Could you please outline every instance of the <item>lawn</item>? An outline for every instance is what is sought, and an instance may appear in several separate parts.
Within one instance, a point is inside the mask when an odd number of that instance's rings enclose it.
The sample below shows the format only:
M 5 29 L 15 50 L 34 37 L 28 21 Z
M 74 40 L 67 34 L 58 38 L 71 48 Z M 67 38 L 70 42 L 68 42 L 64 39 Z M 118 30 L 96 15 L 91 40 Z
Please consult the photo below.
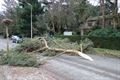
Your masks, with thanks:
M 118 50 L 113 50 L 100 48 L 94 48 L 95 52 L 100 55 L 108 56 L 112 56 L 120 58 L 120 51 Z

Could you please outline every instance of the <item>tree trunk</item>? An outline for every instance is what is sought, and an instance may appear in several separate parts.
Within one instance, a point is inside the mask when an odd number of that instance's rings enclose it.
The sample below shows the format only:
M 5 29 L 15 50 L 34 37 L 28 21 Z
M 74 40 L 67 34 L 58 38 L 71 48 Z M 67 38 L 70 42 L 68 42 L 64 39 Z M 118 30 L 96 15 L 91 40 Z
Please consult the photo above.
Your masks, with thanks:
M 114 0 L 114 4 L 113 17 L 113 27 L 116 28 L 117 24 L 117 19 L 116 19 L 118 11 L 118 5 L 117 7 L 118 3 L 118 0 Z
M 6 32 L 7 44 L 7 53 L 9 53 L 9 38 L 8 27 L 6 25 Z
M 88 60 L 93 61 L 93 59 L 89 56 L 79 51 L 75 50 L 64 49 L 56 48 L 50 48 L 48 45 L 46 40 L 42 37 L 43 38 L 39 38 L 44 42 L 45 47 L 39 49 L 35 51 L 32 52 L 41 51 L 42 51 L 46 50 L 60 52 L 69 53 L 73 53 L 77 54 L 82 57 Z

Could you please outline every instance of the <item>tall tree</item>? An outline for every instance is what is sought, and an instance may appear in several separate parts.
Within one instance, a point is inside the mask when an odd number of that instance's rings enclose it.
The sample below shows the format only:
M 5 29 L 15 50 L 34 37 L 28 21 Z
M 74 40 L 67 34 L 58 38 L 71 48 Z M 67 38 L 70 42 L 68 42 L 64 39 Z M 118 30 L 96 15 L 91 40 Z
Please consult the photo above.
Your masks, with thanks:
M 117 17 L 118 11 L 118 0 L 110 1 L 112 0 L 106 0 L 108 8 L 106 9 L 109 9 L 113 16 L 113 27 L 116 28 L 118 20 L 117 18 L 119 17 Z
M 0 35 L 3 34 L 3 26 L 4 25 L 0 24 Z M 4 18 L 3 14 L 1 12 L 0 15 L 0 21 L 1 23 Z
M 117 7 L 118 3 L 118 0 L 114 0 L 114 4 L 113 17 L 113 23 L 114 23 L 113 27 L 116 28 L 116 27 L 118 23 L 117 24 L 118 20 L 117 22 L 118 18 L 117 14 L 118 12 L 118 5 Z
M 43 13 L 43 8 L 41 8 L 41 3 L 37 1 L 39 0 L 18 0 L 19 4 L 19 8 L 21 11 L 20 15 L 21 23 L 20 21 L 21 25 L 20 28 L 23 34 L 27 34 L 25 35 L 27 36 L 31 35 L 29 34 L 30 32 L 30 24 L 31 20 L 30 22 L 31 18 L 31 6 L 32 8 L 32 18 L 33 26 L 32 24 L 33 28 L 33 30 L 36 26 L 35 22 L 37 21 L 36 15 L 37 16 Z M 29 5 L 30 3 L 31 5 L 32 6 Z
M 4 0 L 4 2 L 3 6 L 4 6 L 6 10 L 4 12 L 5 17 L 12 18 L 13 18 L 13 14 L 17 5 L 17 2 L 14 0 Z
M 79 27 L 81 23 L 85 23 L 85 22 L 89 16 L 97 16 L 99 12 L 98 11 L 98 7 L 92 5 L 87 2 L 87 0 L 69 0 L 65 2 L 62 1 L 62 0 L 60 2 L 56 2 L 54 4 L 54 2 L 52 3 L 50 9 L 49 7 L 48 12 L 45 13 L 45 16 L 41 16 L 45 18 L 44 20 L 46 21 L 40 21 L 40 18 L 37 23 L 39 26 L 41 22 L 47 22 L 47 26 L 51 28 L 48 28 L 54 31 L 52 32 L 61 33 L 65 30 L 65 29 L 74 31 L 74 29 L 77 33 Z M 64 3 L 64 6 L 63 4 Z
M 2 13 L 3 16 L 4 14 L 4 18 L 9 18 L 13 20 L 14 21 L 16 21 L 17 17 L 16 14 L 16 9 L 15 9 L 17 5 L 17 4 L 16 0 L 4 0 L 4 3 L 1 5 L 3 5 L 5 9 Z M 11 36 L 13 29 L 12 31 L 13 27 L 12 27 L 15 23 L 12 25 L 10 25 L 9 32 Z M 4 26 L 2 30 L 4 31 Z

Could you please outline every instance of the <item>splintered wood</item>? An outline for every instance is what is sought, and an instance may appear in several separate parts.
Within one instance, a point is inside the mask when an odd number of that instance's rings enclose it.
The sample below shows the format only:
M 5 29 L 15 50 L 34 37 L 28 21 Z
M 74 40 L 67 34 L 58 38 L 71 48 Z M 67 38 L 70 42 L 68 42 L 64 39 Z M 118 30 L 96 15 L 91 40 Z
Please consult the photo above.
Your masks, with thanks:
M 82 57 L 88 60 L 93 61 L 93 59 L 89 56 L 77 50 L 64 49 L 58 48 L 52 48 L 48 46 L 47 42 L 44 37 L 40 37 L 39 39 L 43 41 L 44 45 L 45 46 L 35 51 L 32 52 L 34 52 L 47 50 L 52 51 L 60 52 L 69 53 L 73 53 L 77 54 Z

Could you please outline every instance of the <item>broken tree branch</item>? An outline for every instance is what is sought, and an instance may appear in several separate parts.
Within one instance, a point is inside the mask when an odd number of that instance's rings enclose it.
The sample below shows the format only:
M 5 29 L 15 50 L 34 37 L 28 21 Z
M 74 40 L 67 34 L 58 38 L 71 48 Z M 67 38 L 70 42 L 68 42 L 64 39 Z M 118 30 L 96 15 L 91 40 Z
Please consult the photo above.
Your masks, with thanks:
M 47 43 L 47 42 L 44 37 L 41 37 L 40 40 L 42 40 L 44 43 L 45 47 L 39 49 L 35 51 L 34 52 L 46 50 L 54 51 L 59 52 L 72 53 L 78 54 L 80 56 L 88 60 L 93 61 L 93 59 L 89 56 L 77 50 L 72 50 L 66 49 L 54 48 L 50 48 Z

